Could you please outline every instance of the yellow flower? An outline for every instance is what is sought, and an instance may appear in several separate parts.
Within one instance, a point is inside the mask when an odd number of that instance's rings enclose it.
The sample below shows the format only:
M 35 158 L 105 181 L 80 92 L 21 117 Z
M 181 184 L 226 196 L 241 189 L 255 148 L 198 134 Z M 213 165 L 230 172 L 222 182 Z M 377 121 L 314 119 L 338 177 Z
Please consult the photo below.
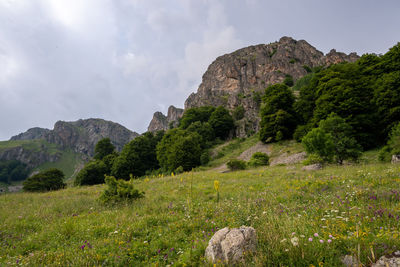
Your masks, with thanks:
M 216 180 L 214 182 L 214 187 L 217 192 L 219 191 L 219 182 L 220 181 Z

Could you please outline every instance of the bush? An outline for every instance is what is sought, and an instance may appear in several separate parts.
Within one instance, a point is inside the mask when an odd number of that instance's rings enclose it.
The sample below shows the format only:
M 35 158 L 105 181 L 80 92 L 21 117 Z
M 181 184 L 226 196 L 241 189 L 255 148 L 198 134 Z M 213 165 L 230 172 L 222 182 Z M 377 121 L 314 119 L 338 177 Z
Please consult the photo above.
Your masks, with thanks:
M 245 112 L 245 108 L 244 110 L 243 106 L 238 106 L 234 109 L 233 114 L 233 118 L 236 120 L 240 120 L 244 118 Z
M 246 162 L 242 160 L 233 159 L 228 162 L 227 161 L 227 165 L 229 169 L 229 170 L 234 171 L 238 170 L 242 170 L 246 169 Z
M 248 164 L 251 166 L 256 167 L 261 166 L 265 166 L 269 165 L 269 156 L 265 153 L 259 152 L 255 152 L 252 156 Z
M 303 161 L 303 165 L 306 165 L 319 164 L 317 163 L 322 164 L 324 162 L 322 158 L 319 156 L 315 154 L 309 154 L 307 157 L 307 159 Z
M 314 129 L 310 131 L 307 135 L 302 138 L 302 143 L 308 155 L 309 154 L 318 155 L 322 160 L 328 162 L 332 161 L 333 157 L 334 147 L 333 141 L 331 136 L 327 134 L 322 129 L 318 128 L 314 128 Z
M 105 163 L 103 161 L 99 160 L 94 160 L 85 165 L 85 167 L 80 171 L 75 179 L 75 180 L 74 184 L 78 186 L 81 185 L 91 185 L 100 184 L 104 183 L 104 176 L 110 172 L 107 172 L 107 167 Z
M 64 173 L 58 169 L 54 168 L 44 171 L 40 172 L 37 174 L 30 177 L 24 181 L 23 186 L 23 191 L 37 192 L 41 192 L 54 190 L 58 190 L 63 188 L 67 185 L 63 181 L 64 177 Z
M 133 183 L 133 179 L 128 181 L 122 180 L 116 180 L 116 178 L 112 176 L 105 176 L 105 182 L 108 187 L 104 190 L 100 198 L 103 203 L 116 203 L 121 201 L 125 201 L 132 200 L 144 197 L 144 192 L 140 192 L 136 189 L 134 187 Z
M 380 150 L 379 155 L 379 160 L 384 161 L 390 161 L 392 156 L 396 154 L 400 154 L 400 123 L 399 123 L 393 127 L 389 135 L 389 139 L 386 146 L 385 146 Z

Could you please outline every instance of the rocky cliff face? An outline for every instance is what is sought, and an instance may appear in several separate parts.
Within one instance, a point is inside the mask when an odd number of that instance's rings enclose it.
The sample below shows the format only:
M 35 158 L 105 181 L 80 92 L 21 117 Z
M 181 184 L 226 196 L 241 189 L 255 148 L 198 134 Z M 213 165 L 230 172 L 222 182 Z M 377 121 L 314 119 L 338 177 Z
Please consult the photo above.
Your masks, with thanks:
M 28 140 L 43 139 L 52 144 L 57 144 L 60 148 L 65 149 L 69 148 L 88 157 L 93 156 L 96 143 L 102 138 L 109 137 L 118 151 L 122 150 L 122 146 L 140 134 L 131 131 L 119 124 L 113 122 L 100 119 L 88 119 L 86 120 L 80 120 L 72 122 L 57 121 L 53 130 L 41 131 L 46 129 L 36 130 L 41 128 L 36 128 L 30 129 L 26 132 L 13 137 L 11 140 Z
M 179 108 L 177 108 L 171 105 L 168 109 L 168 111 L 167 116 L 166 116 L 160 112 L 155 112 L 151 121 L 148 127 L 148 131 L 153 132 L 155 132 L 161 130 L 168 130 L 170 125 L 170 123 L 172 127 L 176 127 L 178 123 L 178 120 L 182 117 L 184 110 Z
M 46 146 L 41 146 L 40 150 L 36 150 L 28 149 L 22 146 L 19 146 L 0 151 L 0 161 L 17 160 L 25 164 L 30 168 L 34 168 L 44 163 L 49 162 L 55 162 L 59 160 L 61 156 L 61 153 L 50 153 Z
M 75 122 L 67 122 L 59 121 L 55 124 L 54 129 L 51 133 L 47 135 L 45 139 L 50 143 L 54 143 L 59 145 L 64 148 L 71 148 L 76 152 L 90 156 L 94 156 L 94 149 L 97 142 L 103 138 L 108 137 L 115 146 L 118 151 L 121 151 L 124 145 L 139 135 L 136 133 L 131 131 L 119 124 L 113 122 L 100 119 L 89 119 L 85 120 L 79 120 Z
M 27 131 L 18 135 L 11 137 L 10 141 L 11 140 L 26 140 L 43 139 L 50 131 L 49 129 L 39 128 L 40 127 L 36 127 L 34 128 L 28 129 Z
M 258 131 L 259 123 L 259 102 L 257 99 L 257 92 L 261 92 L 268 86 L 274 84 L 283 82 L 286 76 L 290 75 L 295 81 L 307 74 L 307 67 L 311 68 L 321 66 L 339 63 L 345 61 L 354 62 L 359 58 L 354 52 L 349 55 L 332 50 L 326 55 L 319 51 L 304 40 L 297 41 L 289 37 L 282 37 L 278 42 L 247 47 L 217 58 L 208 68 L 202 78 L 202 82 L 199 87 L 197 92 L 190 95 L 185 102 L 185 109 L 202 106 L 217 106 L 221 105 L 231 110 L 239 106 L 243 106 L 245 110 L 245 118 L 238 122 L 238 126 L 236 135 L 242 137 L 249 133 Z

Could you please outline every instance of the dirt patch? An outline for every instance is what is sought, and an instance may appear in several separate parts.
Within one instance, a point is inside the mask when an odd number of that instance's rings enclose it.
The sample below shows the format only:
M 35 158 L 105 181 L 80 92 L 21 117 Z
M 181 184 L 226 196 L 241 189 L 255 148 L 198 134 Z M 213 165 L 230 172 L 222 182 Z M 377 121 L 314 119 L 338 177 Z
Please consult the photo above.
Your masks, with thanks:
M 273 159 L 270 165 L 272 166 L 282 164 L 295 164 L 300 162 L 306 159 L 306 153 L 304 152 L 299 152 L 301 153 L 292 154 L 284 153 Z
M 250 160 L 252 155 L 256 152 L 260 152 L 265 153 L 269 155 L 271 154 L 271 146 L 263 143 L 262 142 L 258 142 L 257 144 L 251 147 L 243 152 L 239 155 L 238 159 L 248 161 Z
M 9 186 L 8 189 L 9 192 L 18 192 L 22 191 L 23 187 L 23 185 L 17 185 L 13 186 Z

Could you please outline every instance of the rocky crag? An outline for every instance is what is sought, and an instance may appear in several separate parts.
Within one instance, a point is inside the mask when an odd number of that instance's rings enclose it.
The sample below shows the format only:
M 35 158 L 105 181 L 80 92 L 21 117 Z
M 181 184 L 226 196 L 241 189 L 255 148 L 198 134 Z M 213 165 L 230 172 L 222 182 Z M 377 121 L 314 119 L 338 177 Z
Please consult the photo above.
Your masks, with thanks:
M 155 132 L 161 130 L 167 130 L 178 125 L 178 120 L 182 117 L 184 110 L 179 108 L 177 108 L 171 105 L 168 109 L 168 111 L 167 116 L 166 116 L 160 112 L 158 112 L 154 113 L 153 117 L 148 127 L 148 131 L 153 132 Z
M 260 94 L 267 86 L 283 82 L 286 77 L 291 76 L 295 81 L 307 74 L 308 69 L 320 66 L 326 66 L 346 61 L 351 62 L 356 61 L 359 57 L 354 52 L 348 55 L 337 51 L 333 49 L 326 56 L 304 40 L 297 41 L 289 37 L 282 37 L 279 41 L 269 44 L 263 44 L 247 47 L 219 57 L 210 65 L 204 74 L 200 85 L 197 92 L 190 95 L 185 102 L 185 109 L 202 106 L 218 106 L 222 105 L 230 110 L 234 110 L 237 106 L 243 106 L 245 110 L 245 115 L 243 119 L 238 122 L 236 136 L 243 137 L 259 130 L 259 120 Z M 152 127 L 153 132 L 162 128 Z
M 29 167 L 34 168 L 46 162 L 55 162 L 60 159 L 62 152 L 69 149 L 81 155 L 83 160 L 87 160 L 94 155 L 94 149 L 97 142 L 103 138 L 108 137 L 115 146 L 118 151 L 122 150 L 123 146 L 131 140 L 140 134 L 131 131 L 119 124 L 113 122 L 100 119 L 88 119 L 69 122 L 59 121 L 55 123 L 53 130 L 38 128 L 32 128 L 25 132 L 11 138 L 8 145 L 0 149 L 0 160 L 18 160 L 28 165 Z

